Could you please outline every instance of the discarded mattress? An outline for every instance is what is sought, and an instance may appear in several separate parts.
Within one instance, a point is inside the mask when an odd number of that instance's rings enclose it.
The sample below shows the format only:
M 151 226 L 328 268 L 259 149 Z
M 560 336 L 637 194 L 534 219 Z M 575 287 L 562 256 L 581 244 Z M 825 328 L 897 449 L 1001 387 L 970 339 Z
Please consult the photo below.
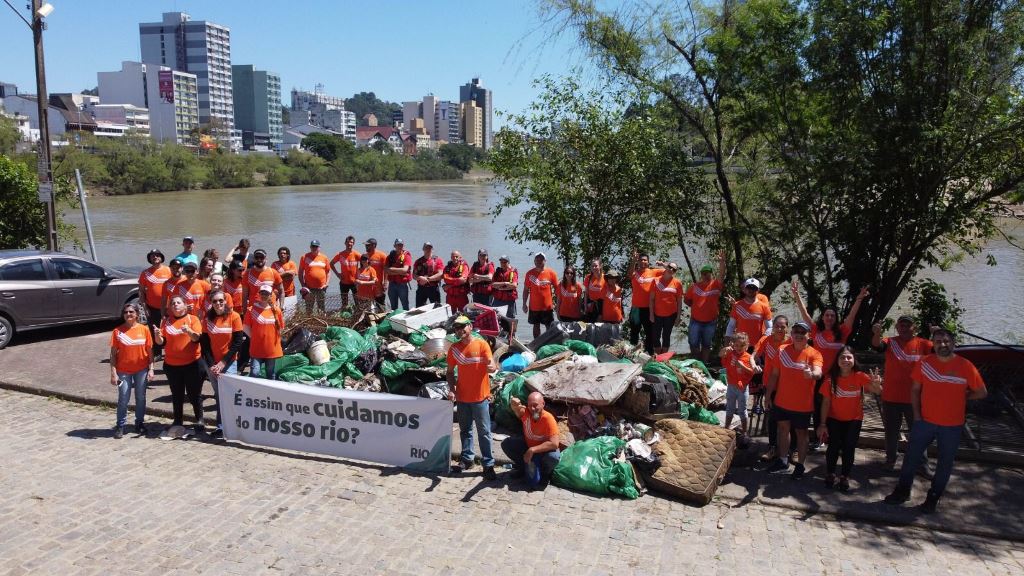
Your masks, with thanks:
M 541 392 L 548 400 L 599 406 L 610 405 L 619 399 L 633 380 L 640 373 L 642 366 L 635 364 L 605 363 L 601 364 L 584 364 L 568 362 L 563 362 L 553 366 L 526 379 L 527 386 L 535 391 Z
M 661 466 L 645 479 L 650 490 L 667 494 L 703 506 L 711 501 L 722 478 L 729 468 L 735 450 L 736 436 L 734 432 L 722 428 L 701 423 L 677 419 L 665 419 L 655 423 L 654 428 L 662 438 L 653 448 L 661 460 Z

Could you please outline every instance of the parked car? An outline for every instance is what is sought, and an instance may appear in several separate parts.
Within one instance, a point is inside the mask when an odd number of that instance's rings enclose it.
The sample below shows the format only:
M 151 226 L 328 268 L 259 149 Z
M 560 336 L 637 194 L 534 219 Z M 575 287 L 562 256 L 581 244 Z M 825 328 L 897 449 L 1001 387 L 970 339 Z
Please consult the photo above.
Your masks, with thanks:
M 137 276 L 75 256 L 51 251 L 27 250 L 0 250 L 0 350 L 8 344 L 16 333 L 46 327 L 119 318 L 124 303 L 139 301 L 139 290 Z

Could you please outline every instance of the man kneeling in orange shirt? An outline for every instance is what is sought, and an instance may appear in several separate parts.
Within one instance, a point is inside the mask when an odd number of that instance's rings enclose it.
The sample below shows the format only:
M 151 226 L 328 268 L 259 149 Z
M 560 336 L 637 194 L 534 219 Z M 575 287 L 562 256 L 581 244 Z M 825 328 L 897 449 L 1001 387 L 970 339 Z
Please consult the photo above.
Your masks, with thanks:
M 554 415 L 544 409 L 544 398 L 540 392 L 533 392 L 528 396 L 525 408 L 518 398 L 513 397 L 510 407 L 523 424 L 523 437 L 509 436 L 502 444 L 502 449 L 511 460 L 513 467 L 513 476 L 525 476 L 531 489 L 546 486 L 555 467 L 560 459 L 559 441 L 560 435 Z

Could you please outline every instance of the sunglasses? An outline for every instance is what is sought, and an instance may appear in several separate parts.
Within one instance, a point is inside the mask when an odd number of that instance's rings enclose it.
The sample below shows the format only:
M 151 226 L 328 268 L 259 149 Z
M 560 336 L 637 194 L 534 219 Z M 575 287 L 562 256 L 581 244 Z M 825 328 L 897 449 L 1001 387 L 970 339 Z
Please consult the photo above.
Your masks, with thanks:
M 223 299 L 216 299 L 211 301 L 214 304 L 225 304 L 227 300 Z

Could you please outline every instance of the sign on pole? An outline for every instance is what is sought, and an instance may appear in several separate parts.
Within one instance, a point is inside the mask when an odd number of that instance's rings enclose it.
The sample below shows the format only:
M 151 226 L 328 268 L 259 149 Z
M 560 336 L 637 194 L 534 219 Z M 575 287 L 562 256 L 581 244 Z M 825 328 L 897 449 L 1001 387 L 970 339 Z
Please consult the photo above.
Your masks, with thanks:
M 221 374 L 218 383 L 224 438 L 249 444 L 323 454 L 402 467 L 417 471 L 442 473 L 449 471 L 452 427 L 452 404 L 448 401 L 302 385 L 233 375 Z
M 40 182 L 38 186 L 38 197 L 40 202 L 44 203 L 48 203 L 52 200 L 53 186 L 52 182 Z

